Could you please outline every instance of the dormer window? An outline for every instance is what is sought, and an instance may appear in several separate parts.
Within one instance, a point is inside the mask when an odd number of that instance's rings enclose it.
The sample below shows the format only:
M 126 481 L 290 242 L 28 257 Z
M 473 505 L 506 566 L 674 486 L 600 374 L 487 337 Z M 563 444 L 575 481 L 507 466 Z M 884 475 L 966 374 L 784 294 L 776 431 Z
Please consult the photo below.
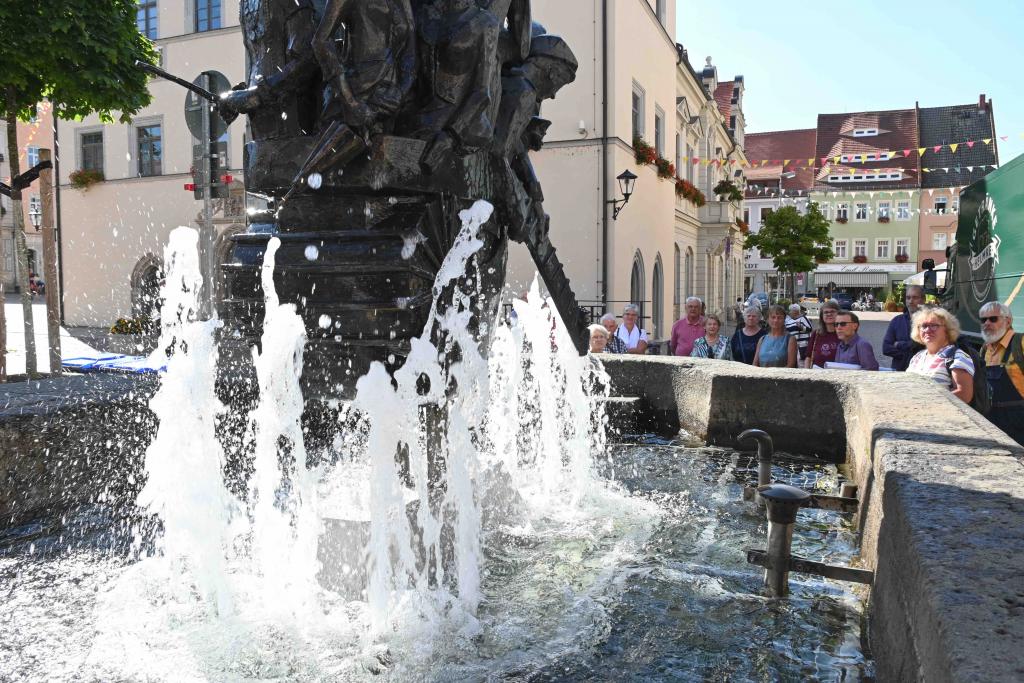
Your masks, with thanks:
M 902 180 L 902 172 L 897 171 L 893 172 L 834 174 L 828 176 L 828 182 L 833 183 L 868 182 L 887 181 L 897 181 Z
M 859 129 L 854 129 L 853 134 L 854 137 L 869 137 L 876 136 L 880 133 L 877 128 L 863 128 Z
M 893 158 L 894 153 L 890 152 L 882 152 L 878 153 L 871 153 L 847 155 L 841 155 L 841 163 L 861 163 L 883 161 L 887 161 Z

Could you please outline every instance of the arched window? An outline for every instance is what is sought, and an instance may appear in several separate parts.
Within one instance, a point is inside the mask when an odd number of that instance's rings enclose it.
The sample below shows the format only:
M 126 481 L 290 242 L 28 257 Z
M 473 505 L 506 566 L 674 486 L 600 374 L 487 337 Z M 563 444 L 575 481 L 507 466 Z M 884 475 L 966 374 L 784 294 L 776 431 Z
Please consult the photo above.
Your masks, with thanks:
M 681 279 L 682 275 L 681 252 L 677 243 L 674 247 L 674 261 L 673 298 L 673 321 L 681 319 L 681 290 L 682 284 Z
M 652 280 L 652 293 L 651 297 L 652 305 L 652 329 L 648 331 L 653 337 L 664 336 L 663 325 L 663 269 L 660 254 L 658 254 L 654 266 Z
M 645 293 L 644 289 L 645 277 L 643 259 L 639 249 L 635 255 L 631 274 L 630 293 L 630 303 L 636 304 L 640 309 L 640 318 L 641 326 L 646 317 L 645 304 Z
M 161 305 L 160 290 L 164 275 L 162 261 L 154 255 L 146 255 L 136 264 L 131 277 L 131 290 L 132 316 L 137 319 L 144 318 L 155 320 L 159 318 L 159 310 Z

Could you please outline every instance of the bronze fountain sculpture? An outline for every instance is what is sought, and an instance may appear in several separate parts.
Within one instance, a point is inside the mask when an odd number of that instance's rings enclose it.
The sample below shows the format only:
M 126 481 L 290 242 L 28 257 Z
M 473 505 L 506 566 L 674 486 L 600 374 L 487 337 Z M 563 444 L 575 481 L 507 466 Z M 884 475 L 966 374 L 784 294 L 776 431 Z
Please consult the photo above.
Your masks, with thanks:
M 304 384 L 316 392 L 351 389 L 373 360 L 400 367 L 411 338 L 422 333 L 428 323 L 434 277 L 461 226 L 458 213 L 482 198 L 496 208 L 480 235 L 485 244 L 465 280 L 471 283 L 476 301 L 473 330 L 484 345 L 490 324 L 497 318 L 509 240 L 525 242 L 579 353 L 587 351 L 586 314 L 579 308 L 549 238 L 541 188 L 528 155 L 541 147 L 549 122 L 540 117 L 540 104 L 575 79 L 577 63 L 567 44 L 531 20 L 530 0 L 328 0 L 321 10 L 310 0 L 241 0 L 241 19 L 250 70 L 247 82 L 216 98 L 222 116 L 249 115 L 249 138 L 244 161 L 247 192 L 265 199 L 267 208 L 250 212 L 248 230 L 236 237 L 232 257 L 223 267 L 228 293 L 221 310 L 229 335 L 250 345 L 258 339 L 264 310 L 259 272 L 266 244 L 273 235 L 281 239 L 274 279 L 282 302 L 297 302 L 308 333 Z

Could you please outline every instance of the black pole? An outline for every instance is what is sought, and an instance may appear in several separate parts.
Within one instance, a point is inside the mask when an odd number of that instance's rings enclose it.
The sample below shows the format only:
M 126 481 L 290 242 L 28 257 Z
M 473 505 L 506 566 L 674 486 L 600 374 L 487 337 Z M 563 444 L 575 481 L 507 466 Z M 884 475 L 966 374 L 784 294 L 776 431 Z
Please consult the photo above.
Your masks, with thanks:
M 55 113 L 52 115 L 54 136 L 54 153 L 53 157 L 54 169 L 54 193 L 55 199 L 54 203 L 56 238 L 58 261 L 58 280 L 59 286 L 58 291 L 61 295 L 59 301 L 59 314 L 61 325 L 65 324 L 64 284 L 65 282 L 62 243 L 62 223 L 60 177 L 60 149 L 58 124 L 59 120 Z

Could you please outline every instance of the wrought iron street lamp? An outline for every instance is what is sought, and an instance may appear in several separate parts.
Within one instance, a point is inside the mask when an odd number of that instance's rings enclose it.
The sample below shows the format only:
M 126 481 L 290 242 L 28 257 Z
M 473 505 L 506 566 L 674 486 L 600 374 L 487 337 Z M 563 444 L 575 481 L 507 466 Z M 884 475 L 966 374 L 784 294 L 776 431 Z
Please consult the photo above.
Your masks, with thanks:
M 623 197 L 621 200 L 614 199 L 608 200 L 608 203 L 613 205 L 613 220 L 617 220 L 619 214 L 629 200 L 634 188 L 637 176 L 627 169 L 617 177 L 620 191 Z
M 42 214 L 40 209 L 35 206 L 31 206 L 28 213 L 30 221 L 36 232 L 40 230 Z

